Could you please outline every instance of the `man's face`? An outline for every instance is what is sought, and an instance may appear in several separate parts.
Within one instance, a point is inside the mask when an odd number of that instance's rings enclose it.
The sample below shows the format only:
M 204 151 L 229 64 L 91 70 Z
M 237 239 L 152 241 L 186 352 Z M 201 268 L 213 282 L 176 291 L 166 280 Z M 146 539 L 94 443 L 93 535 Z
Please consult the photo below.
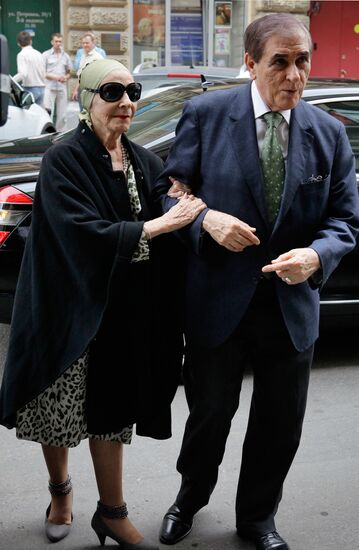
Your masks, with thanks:
M 84 37 L 81 41 L 82 48 L 83 48 L 86 53 L 89 53 L 93 49 L 95 45 L 91 38 L 89 37 Z
M 286 36 L 274 35 L 267 40 L 263 55 L 259 62 L 255 62 L 250 55 L 246 52 L 245 60 L 252 79 L 255 79 L 260 95 L 267 105 L 274 111 L 293 109 L 297 104 L 301 97 L 308 78 L 311 67 L 309 45 L 306 35 L 299 30 L 296 30 Z
M 57 51 L 61 50 L 62 45 L 62 41 L 63 41 L 62 37 L 54 37 L 51 41 L 51 43 L 55 51 Z

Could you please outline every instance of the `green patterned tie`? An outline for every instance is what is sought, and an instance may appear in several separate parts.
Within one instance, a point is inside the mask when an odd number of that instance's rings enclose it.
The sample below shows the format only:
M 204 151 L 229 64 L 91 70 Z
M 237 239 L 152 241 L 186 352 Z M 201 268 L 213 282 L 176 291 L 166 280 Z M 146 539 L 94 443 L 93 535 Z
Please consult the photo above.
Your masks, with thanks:
M 281 148 L 279 144 L 276 129 L 283 120 L 283 116 L 277 112 L 267 112 L 263 117 L 267 125 L 266 131 L 260 156 L 264 181 L 265 194 L 270 222 L 273 224 L 279 211 L 285 174 L 285 170 L 284 161 Z

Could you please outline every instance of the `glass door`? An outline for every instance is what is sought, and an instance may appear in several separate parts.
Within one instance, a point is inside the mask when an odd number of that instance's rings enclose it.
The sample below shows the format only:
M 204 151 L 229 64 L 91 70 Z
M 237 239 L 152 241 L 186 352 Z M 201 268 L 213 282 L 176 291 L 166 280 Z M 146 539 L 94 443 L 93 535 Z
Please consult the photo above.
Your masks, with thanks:
M 240 68 L 243 63 L 244 52 L 243 43 L 243 35 L 245 27 L 246 17 L 246 2 L 243 0 L 233 0 L 225 2 L 214 0 L 211 0 L 208 7 L 209 34 L 211 39 L 209 44 L 208 57 L 209 65 L 225 67 L 236 67 Z
M 149 65 L 164 65 L 165 61 L 166 23 L 166 0 L 133 0 L 133 67 L 135 68 L 138 64 Z

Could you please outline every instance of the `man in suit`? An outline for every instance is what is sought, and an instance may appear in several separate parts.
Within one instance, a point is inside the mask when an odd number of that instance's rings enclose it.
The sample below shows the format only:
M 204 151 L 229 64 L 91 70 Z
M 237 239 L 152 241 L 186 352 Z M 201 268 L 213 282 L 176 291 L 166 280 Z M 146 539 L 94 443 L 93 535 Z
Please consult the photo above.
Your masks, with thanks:
M 159 540 L 165 544 L 174 544 L 189 534 L 196 512 L 207 504 L 215 486 L 233 416 L 238 406 L 243 372 L 249 363 L 253 371 L 253 392 L 249 420 L 243 449 L 236 501 L 236 526 L 239 537 L 252 541 L 258 550 L 288 550 L 289 546 L 276 531 L 274 517 L 281 497 L 283 484 L 299 444 L 305 408 L 314 343 L 318 335 L 319 291 L 344 255 L 354 247 L 359 227 L 359 208 L 353 155 L 343 124 L 300 99 L 310 71 L 312 44 L 307 28 L 293 16 L 284 13 L 267 15 L 252 22 L 245 32 L 245 60 L 252 79 L 250 84 L 228 90 L 206 93 L 187 102 L 177 129 L 176 140 L 155 190 L 167 209 L 175 199 L 167 195 L 170 175 L 189 186 L 208 205 L 191 226 L 181 231 L 179 236 L 188 243 L 186 314 L 186 334 L 187 352 L 184 377 L 189 413 L 177 466 L 182 478 L 179 493 L 163 519 Z

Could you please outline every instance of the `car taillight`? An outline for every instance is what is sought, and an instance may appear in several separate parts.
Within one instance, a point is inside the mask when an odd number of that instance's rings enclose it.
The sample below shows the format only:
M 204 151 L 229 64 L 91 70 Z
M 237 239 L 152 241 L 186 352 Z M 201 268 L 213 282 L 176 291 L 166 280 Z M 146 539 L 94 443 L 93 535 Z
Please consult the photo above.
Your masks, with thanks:
M 12 232 L 29 214 L 31 210 L 32 199 L 27 195 L 11 186 L 0 188 L 0 247 L 3 245 Z

